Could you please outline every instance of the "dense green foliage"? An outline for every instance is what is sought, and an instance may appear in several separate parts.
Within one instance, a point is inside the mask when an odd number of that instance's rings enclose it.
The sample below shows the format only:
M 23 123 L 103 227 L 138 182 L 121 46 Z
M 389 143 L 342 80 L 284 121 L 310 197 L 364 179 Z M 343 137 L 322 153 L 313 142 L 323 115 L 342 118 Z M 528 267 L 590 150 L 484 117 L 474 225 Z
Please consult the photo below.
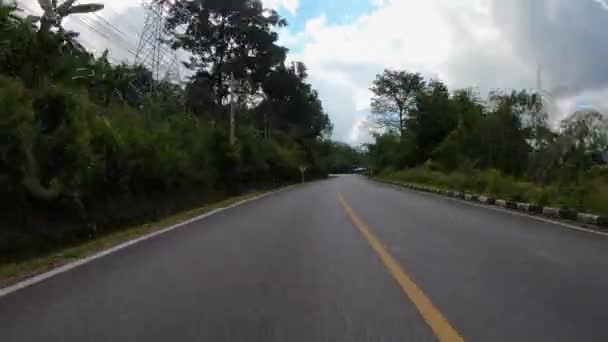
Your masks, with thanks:
M 467 171 L 461 170 L 448 173 L 421 167 L 394 172 L 389 172 L 381 175 L 387 179 L 408 183 L 429 185 L 443 190 L 453 190 L 513 201 L 529 202 L 544 206 L 550 206 L 574 209 L 580 211 L 604 215 L 608 215 L 608 207 L 605 202 L 608 197 L 608 169 L 597 168 L 587 172 L 587 177 L 577 183 L 555 184 L 548 184 L 542 185 L 524 179 L 506 175 L 496 170 L 483 170 L 471 169 Z
M 327 140 L 332 127 L 317 94 L 307 82 L 305 68 L 301 63 L 285 65 L 286 49 L 276 45 L 277 35 L 272 28 L 286 23 L 276 13 L 266 14 L 259 1 L 180 1 L 175 6 L 195 6 L 198 12 L 180 25 L 197 25 L 185 35 L 175 34 L 175 44 L 191 53 L 194 75 L 183 87 L 158 80 L 143 66 L 110 64 L 107 54 L 92 56 L 74 41 L 75 33 L 39 28 L 30 21 L 16 16 L 13 7 L 0 7 L 0 251 L 0 259 L 44 250 L 129 224 L 152 219 L 231 194 L 298 181 L 301 166 L 307 166 L 309 178 L 326 176 L 330 170 L 335 145 Z M 239 96 L 236 143 L 230 145 L 227 94 L 230 79 L 240 80 Z M 222 27 L 201 25 L 197 21 L 210 17 Z
M 366 162 L 362 151 L 347 144 L 341 143 L 334 143 L 329 146 L 330 148 L 328 156 L 326 159 L 328 162 L 327 168 L 331 174 L 346 174 L 351 173 L 357 169 L 366 166 Z
M 393 84 L 383 87 L 400 91 L 402 96 L 412 97 L 402 129 L 396 129 L 381 120 L 376 120 L 384 129 L 368 147 L 370 167 L 385 176 L 403 180 L 457 188 L 464 191 L 475 191 L 517 199 L 551 203 L 608 213 L 608 195 L 608 181 L 603 162 L 594 156 L 608 148 L 608 126 L 605 118 L 596 111 L 580 111 L 563 120 L 559 127 L 552 129 L 540 95 L 523 91 L 504 94 L 493 93 L 485 104 L 470 91 L 460 90 L 450 93 L 445 84 L 436 80 L 421 83 L 420 89 L 412 96 L 410 87 L 403 87 L 403 79 L 416 79 L 420 75 L 403 72 L 386 71 L 377 78 Z M 379 96 L 377 82 L 372 90 Z
M 381 127 L 395 130 L 402 134 L 406 129 L 406 119 L 412 109 L 414 109 L 416 95 L 425 85 L 424 80 L 420 74 L 414 74 L 403 71 L 398 71 L 387 70 L 382 74 L 377 76 L 371 89 L 374 94 L 371 105 L 374 121 Z

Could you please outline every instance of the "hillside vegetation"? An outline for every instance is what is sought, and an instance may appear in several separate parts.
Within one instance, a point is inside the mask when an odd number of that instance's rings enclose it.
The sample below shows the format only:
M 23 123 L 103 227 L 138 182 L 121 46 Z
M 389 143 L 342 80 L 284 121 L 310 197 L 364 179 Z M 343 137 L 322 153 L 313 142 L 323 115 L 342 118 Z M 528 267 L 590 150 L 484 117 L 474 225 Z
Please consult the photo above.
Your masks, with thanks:
M 443 82 L 436 80 L 426 80 L 420 75 L 402 71 L 387 70 L 376 78 L 372 90 L 375 95 L 372 101 L 373 119 L 382 133 L 376 134 L 374 143 L 368 146 L 369 163 L 376 174 L 384 178 L 494 196 L 517 201 L 530 201 L 545 205 L 555 205 L 608 215 L 608 170 L 605 165 L 608 147 L 608 122 L 600 112 L 588 110 L 576 112 L 557 125 L 550 124 L 546 104 L 540 94 L 525 91 L 495 92 L 484 102 L 470 90 L 458 90 L 451 92 Z

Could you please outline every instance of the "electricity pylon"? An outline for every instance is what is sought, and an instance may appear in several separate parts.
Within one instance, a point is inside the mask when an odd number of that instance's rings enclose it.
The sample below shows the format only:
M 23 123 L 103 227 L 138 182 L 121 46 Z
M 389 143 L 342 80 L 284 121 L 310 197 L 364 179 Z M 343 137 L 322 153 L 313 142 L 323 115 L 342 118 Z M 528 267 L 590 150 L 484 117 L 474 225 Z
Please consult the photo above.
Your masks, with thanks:
M 165 29 L 166 16 L 168 11 L 167 7 L 171 2 L 167 0 L 162 1 L 153 1 L 143 4 L 146 10 L 146 16 L 144 26 L 140 35 L 135 57 L 135 64 L 147 67 L 152 73 L 153 78 L 158 81 L 165 80 L 180 83 L 180 65 L 176 51 L 166 44 L 167 38 L 167 33 Z

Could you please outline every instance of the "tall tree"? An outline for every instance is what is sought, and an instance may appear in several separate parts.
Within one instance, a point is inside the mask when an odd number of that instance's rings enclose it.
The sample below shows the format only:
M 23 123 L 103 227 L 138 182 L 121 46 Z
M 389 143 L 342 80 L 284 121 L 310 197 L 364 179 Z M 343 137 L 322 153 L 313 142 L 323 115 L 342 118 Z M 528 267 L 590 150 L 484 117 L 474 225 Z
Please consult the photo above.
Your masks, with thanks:
M 301 139 L 314 139 L 328 134 L 332 128 L 328 115 L 325 113 L 317 92 L 306 82 L 307 74 L 305 64 L 299 62 L 286 66 L 282 66 L 273 71 L 262 85 L 266 98 L 257 109 L 265 131 L 279 131 Z
M 86 13 L 91 13 L 96 12 L 104 8 L 104 4 L 75 4 L 76 0 L 66 0 L 60 3 L 56 0 L 38 0 L 39 6 L 43 9 L 44 13 L 41 17 L 37 16 L 29 16 L 28 20 L 32 22 L 41 22 L 40 31 L 44 33 L 48 33 L 52 27 L 56 27 L 61 31 L 63 31 L 61 24 L 66 17 L 73 14 Z
M 402 136 L 405 132 L 406 128 L 406 119 L 410 111 L 415 108 L 415 96 L 420 90 L 424 88 L 425 82 L 422 76 L 418 73 L 410 73 L 406 71 L 395 71 L 386 69 L 382 74 L 378 74 L 371 90 L 374 94 L 371 104 L 372 110 L 372 119 L 379 126 L 385 129 L 398 131 Z
M 416 143 L 417 153 L 416 164 L 422 163 L 428 159 L 431 154 L 441 143 L 445 138 L 457 125 L 458 118 L 456 114 L 450 111 L 450 97 L 447 86 L 443 82 L 436 80 L 431 80 L 424 88 L 415 95 L 415 108 L 410 111 L 409 117 L 405 119 L 408 132 L 412 134 Z
M 454 130 L 448 134 L 441 144 L 433 151 L 432 158 L 440 164 L 445 170 L 450 171 L 468 162 L 481 162 L 480 159 L 484 150 L 482 142 L 482 137 L 484 133 L 481 128 L 481 124 L 485 118 L 484 113 L 484 107 L 480 103 L 479 99 L 470 88 L 462 90 L 456 90 L 450 99 L 450 114 L 455 116 L 458 121 Z
M 483 160 L 482 166 L 487 167 L 491 167 L 512 175 L 521 175 L 527 166 L 529 154 L 531 149 L 527 139 L 529 134 L 523 127 L 522 120 L 522 116 L 527 110 L 530 101 L 524 92 L 514 92 L 509 95 L 491 95 L 491 107 L 493 109 L 482 123 L 481 130 L 483 134 L 482 141 L 482 145 L 486 148 L 480 159 Z
M 287 49 L 277 45 L 278 35 L 273 29 L 287 25 L 286 21 L 278 15 L 276 11 L 265 9 L 260 0 L 177 0 L 171 7 L 166 27 L 171 31 L 173 48 L 182 48 L 192 54 L 187 66 L 195 72 L 192 83 L 200 89 L 192 89 L 192 94 L 201 94 L 203 90 L 213 98 L 213 104 L 219 106 L 227 95 L 232 79 L 240 81 L 244 92 L 251 94 L 258 92 L 261 83 L 274 68 L 282 64 L 285 58 Z

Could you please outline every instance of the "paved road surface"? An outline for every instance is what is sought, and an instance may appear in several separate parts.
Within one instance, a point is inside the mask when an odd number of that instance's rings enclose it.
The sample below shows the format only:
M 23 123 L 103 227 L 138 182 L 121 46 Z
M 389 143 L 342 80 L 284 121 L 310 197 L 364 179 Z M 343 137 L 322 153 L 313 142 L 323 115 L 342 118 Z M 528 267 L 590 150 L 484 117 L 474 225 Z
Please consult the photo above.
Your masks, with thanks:
M 90 263 L 36 285 L 0 298 L 0 341 L 433 341 L 442 336 L 438 324 L 450 330 L 467 341 L 608 341 L 608 238 L 430 195 L 394 189 L 354 176 L 319 182 L 263 198 L 229 210 Z M 416 288 L 407 292 L 406 279 Z M 377 248 L 369 238 L 383 245 Z M 373 236 L 363 235 L 366 228 Z

